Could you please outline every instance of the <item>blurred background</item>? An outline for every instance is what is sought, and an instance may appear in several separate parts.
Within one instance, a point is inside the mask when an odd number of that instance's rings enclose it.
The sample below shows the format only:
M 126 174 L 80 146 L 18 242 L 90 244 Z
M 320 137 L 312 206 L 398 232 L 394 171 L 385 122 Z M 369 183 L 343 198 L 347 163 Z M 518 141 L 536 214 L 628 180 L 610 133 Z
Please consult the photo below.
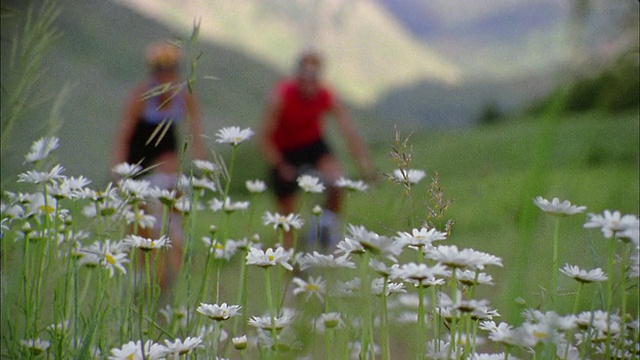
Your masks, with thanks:
M 348 104 L 359 127 L 371 144 L 384 140 L 390 143 L 395 125 L 406 132 L 464 130 L 525 115 L 541 114 L 550 99 L 564 93 L 562 112 L 602 111 L 609 113 L 638 110 L 638 1 L 502 0 L 487 2 L 454 2 L 443 0 L 118 0 L 62 0 L 56 3 L 57 15 L 51 25 L 59 37 L 37 54 L 38 76 L 10 136 L 3 136 L 2 157 L 2 181 L 13 181 L 22 168 L 23 157 L 33 140 L 56 130 L 62 145 L 58 153 L 70 176 L 82 174 L 100 184 L 109 179 L 108 154 L 127 92 L 146 76 L 144 53 L 146 44 L 161 39 L 188 39 L 196 22 L 200 23 L 200 37 L 197 46 L 196 89 L 202 103 L 205 133 L 212 137 L 220 127 L 235 125 L 257 129 L 266 95 L 276 79 L 291 72 L 298 51 L 313 45 L 326 55 L 326 79 Z M 7 102 L 19 67 L 12 55 L 13 40 L 20 37 L 32 7 L 36 16 L 42 2 L 2 1 L 2 49 L 3 121 L 10 106 Z

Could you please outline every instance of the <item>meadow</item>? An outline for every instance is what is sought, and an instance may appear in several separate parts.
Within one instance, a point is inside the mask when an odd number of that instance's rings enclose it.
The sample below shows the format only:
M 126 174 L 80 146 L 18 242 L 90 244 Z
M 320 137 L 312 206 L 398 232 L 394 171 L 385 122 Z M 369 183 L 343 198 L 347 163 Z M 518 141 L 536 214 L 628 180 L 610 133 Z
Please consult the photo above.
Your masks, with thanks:
M 2 188 L 2 358 L 92 358 L 135 359 L 178 358 L 201 359 L 361 358 L 402 359 L 422 358 L 531 359 L 638 358 L 638 129 L 637 112 L 618 115 L 590 113 L 576 116 L 514 119 L 497 125 L 455 131 L 389 134 L 388 138 L 369 144 L 380 174 L 364 192 L 353 169 L 346 162 L 345 203 L 340 224 L 344 234 L 337 248 L 323 249 L 304 240 L 318 231 L 316 205 L 322 206 L 322 186 L 307 178 L 297 214 L 276 214 L 270 194 L 245 187 L 245 180 L 265 179 L 264 165 L 249 136 L 227 137 L 230 128 L 208 136 L 217 140 L 209 163 L 183 163 L 185 177 L 179 192 L 160 191 L 132 177 L 139 169 L 122 165 L 117 171 L 121 181 L 100 187 L 77 174 L 66 174 L 55 161 L 56 148 L 67 146 L 53 138 L 43 138 L 26 157 L 25 170 L 11 187 Z M 173 238 L 183 237 L 182 270 L 175 275 L 171 291 L 162 287 L 155 254 L 167 252 Z M 160 201 L 163 210 L 154 218 L 163 236 L 147 238 L 151 203 Z M 278 246 L 289 230 L 298 245 L 292 252 Z M 338 155 L 347 158 L 339 140 L 331 137 Z M 571 205 L 548 203 L 536 197 L 571 201 Z M 180 213 L 184 227 L 176 226 L 176 213 Z M 587 271 L 572 271 L 568 264 Z

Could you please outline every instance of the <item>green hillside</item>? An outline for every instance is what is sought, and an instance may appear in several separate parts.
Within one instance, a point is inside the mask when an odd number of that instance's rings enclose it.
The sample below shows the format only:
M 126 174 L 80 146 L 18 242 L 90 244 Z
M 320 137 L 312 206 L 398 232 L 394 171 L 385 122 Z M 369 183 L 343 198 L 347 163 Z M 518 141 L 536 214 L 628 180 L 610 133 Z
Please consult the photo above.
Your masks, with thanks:
M 64 121 L 58 133 L 63 143 L 59 155 L 70 174 L 82 173 L 95 181 L 103 182 L 108 179 L 109 153 L 114 133 L 122 111 L 122 105 L 128 91 L 145 77 L 144 50 L 148 43 L 164 39 L 184 39 L 190 32 L 177 32 L 156 21 L 146 18 L 116 3 L 105 1 L 64 0 L 58 3 L 59 15 L 54 23 L 63 35 L 45 54 L 43 65 L 44 75 L 36 85 L 39 94 L 32 107 L 19 122 L 3 154 L 2 165 L 2 179 L 14 178 L 22 169 L 23 157 L 31 143 L 46 133 L 54 100 L 66 85 L 68 90 L 56 119 Z M 273 83 L 283 74 L 270 65 L 251 58 L 241 52 L 211 41 L 200 41 L 197 45 L 202 54 L 196 68 L 196 90 L 201 100 L 205 134 L 212 136 L 220 127 L 235 125 L 257 127 L 265 99 Z M 18 35 L 29 6 L 22 2 L 3 1 L 2 5 L 13 10 L 2 22 L 2 62 L 3 86 L 9 86 L 12 78 L 8 64 L 11 37 Z M 357 121 L 369 121 L 370 117 L 351 105 Z M 367 127 L 368 132 L 379 127 Z

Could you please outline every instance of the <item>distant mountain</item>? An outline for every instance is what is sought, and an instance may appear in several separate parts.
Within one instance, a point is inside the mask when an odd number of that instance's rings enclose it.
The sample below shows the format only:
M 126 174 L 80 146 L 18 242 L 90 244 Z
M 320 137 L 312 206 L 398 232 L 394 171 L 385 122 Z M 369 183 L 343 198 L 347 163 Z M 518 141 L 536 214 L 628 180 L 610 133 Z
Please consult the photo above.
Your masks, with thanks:
M 318 47 L 327 57 L 327 77 L 348 100 L 361 105 L 370 105 L 383 93 L 389 89 L 424 80 L 440 83 L 458 84 L 461 80 L 459 68 L 436 52 L 433 48 L 417 39 L 379 4 L 374 1 L 335 0 L 331 1 L 303 0 L 290 1 L 274 0 L 188 0 L 120 0 L 120 2 L 140 13 L 158 20 L 182 31 L 188 30 L 195 18 L 201 21 L 204 38 L 216 41 L 268 63 L 283 72 L 290 71 L 300 50 L 310 46 Z

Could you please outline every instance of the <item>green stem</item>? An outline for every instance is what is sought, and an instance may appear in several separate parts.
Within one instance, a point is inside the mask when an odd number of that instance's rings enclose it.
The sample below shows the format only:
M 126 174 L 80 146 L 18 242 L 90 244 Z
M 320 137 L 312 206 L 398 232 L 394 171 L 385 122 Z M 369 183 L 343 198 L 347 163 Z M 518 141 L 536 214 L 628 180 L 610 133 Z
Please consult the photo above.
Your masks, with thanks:
M 449 359 L 451 356 L 451 352 L 455 347 L 457 352 L 457 340 L 456 335 L 457 337 L 458 310 L 452 307 L 452 317 L 450 333 L 451 335 L 451 340 L 448 355 Z M 453 268 L 451 280 L 453 296 L 453 303 L 457 304 L 459 299 L 458 298 L 456 272 Z
M 609 240 L 608 259 L 608 290 L 606 307 L 607 315 L 607 333 L 610 334 L 611 316 L 611 308 L 613 296 L 614 289 L 613 272 L 613 267 L 615 251 L 616 240 L 614 236 L 613 238 Z M 611 336 L 607 336 L 605 354 L 605 358 L 609 358 L 610 352 Z
M 271 321 L 271 333 L 274 341 L 273 350 L 277 350 L 277 340 L 276 321 L 276 317 L 272 294 L 270 274 L 270 267 L 265 267 L 265 274 L 266 292 Z
M 387 291 L 387 277 L 385 276 L 383 281 L 383 288 L 381 296 L 381 305 L 382 307 L 381 312 L 382 312 L 381 316 L 382 344 L 383 347 L 382 352 L 384 360 L 390 360 L 391 358 L 390 351 L 388 321 L 388 311 L 386 291 Z
M 553 241 L 552 278 L 551 291 L 553 306 L 552 304 L 552 309 L 558 309 L 557 298 L 557 290 L 558 292 L 557 284 L 558 262 L 558 246 L 559 236 L 560 220 L 559 216 L 556 220 Z
M 224 196 L 225 200 L 228 197 L 229 191 L 230 186 L 234 169 L 237 147 L 235 144 L 232 148 L 232 153 L 227 182 L 225 186 Z
M 572 314 L 576 315 L 578 310 L 580 299 L 580 297 L 584 284 L 583 282 L 579 282 L 579 286 L 576 294 L 576 298 L 575 298 L 573 307 Z M 566 359 L 570 348 L 571 342 L 571 340 L 573 336 L 573 330 L 569 330 L 567 338 L 568 340 L 565 349 L 563 358 Z

